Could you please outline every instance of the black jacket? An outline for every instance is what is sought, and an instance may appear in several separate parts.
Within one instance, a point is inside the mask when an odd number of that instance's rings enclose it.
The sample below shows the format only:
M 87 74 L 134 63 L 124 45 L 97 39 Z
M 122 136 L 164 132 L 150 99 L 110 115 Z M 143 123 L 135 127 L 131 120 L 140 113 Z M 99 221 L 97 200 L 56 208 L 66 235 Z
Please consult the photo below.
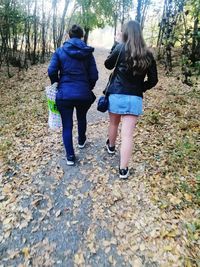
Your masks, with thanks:
M 158 81 L 156 63 L 153 56 L 151 52 L 148 53 L 151 58 L 151 64 L 149 68 L 143 74 L 139 74 L 133 75 L 133 69 L 128 68 L 125 59 L 125 48 L 124 44 L 118 44 L 113 50 L 104 63 L 106 68 L 110 70 L 114 68 L 119 55 L 119 57 L 116 68 L 113 75 L 107 92 L 110 94 L 119 94 L 134 95 L 143 97 L 143 93 L 147 90 L 150 89 L 156 85 Z M 147 74 L 147 81 L 144 80 Z

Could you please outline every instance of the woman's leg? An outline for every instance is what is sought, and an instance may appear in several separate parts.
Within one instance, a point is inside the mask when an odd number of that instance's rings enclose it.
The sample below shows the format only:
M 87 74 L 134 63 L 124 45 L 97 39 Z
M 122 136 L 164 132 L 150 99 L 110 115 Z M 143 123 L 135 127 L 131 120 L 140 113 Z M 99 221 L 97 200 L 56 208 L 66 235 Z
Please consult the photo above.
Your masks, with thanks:
M 109 119 L 110 117 L 109 126 L 108 132 L 109 142 L 109 146 L 111 147 L 115 146 L 116 138 L 117 138 L 118 128 L 120 121 L 120 119 L 121 115 L 112 113 L 109 113 Z
M 86 139 L 87 121 L 87 113 L 91 105 L 86 103 L 86 104 L 81 103 L 76 105 L 76 111 L 78 126 L 78 141 L 79 145 L 83 145 L 85 143 Z
M 133 133 L 137 122 L 138 116 L 130 115 L 123 115 L 122 118 L 121 138 L 121 142 L 120 159 L 120 169 L 126 169 L 128 166 L 128 164 L 132 154 L 133 140 Z
M 67 157 L 72 156 L 74 155 L 73 140 L 72 132 L 73 126 L 73 111 L 74 107 L 64 100 L 58 100 L 56 103 L 59 111 L 61 115 L 63 130 L 63 140 L 67 156 Z

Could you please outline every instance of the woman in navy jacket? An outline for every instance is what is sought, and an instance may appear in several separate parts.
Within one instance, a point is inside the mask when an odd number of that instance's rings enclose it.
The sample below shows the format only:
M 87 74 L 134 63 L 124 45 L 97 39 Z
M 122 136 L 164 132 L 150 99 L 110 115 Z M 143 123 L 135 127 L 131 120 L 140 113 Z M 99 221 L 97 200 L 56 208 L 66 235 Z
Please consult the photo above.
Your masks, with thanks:
M 61 115 L 63 128 L 63 140 L 67 156 L 67 165 L 74 165 L 75 161 L 75 155 L 73 145 L 73 138 L 72 134 L 73 122 L 73 111 L 75 107 L 78 124 L 78 144 L 79 148 L 84 148 L 86 141 L 86 133 L 87 123 L 86 116 L 89 109 L 94 100 L 94 95 L 92 91 L 98 79 L 98 72 L 93 54 L 94 48 L 86 45 L 81 39 L 84 33 L 82 27 L 75 25 L 73 25 L 69 32 L 69 39 L 64 43 L 62 47 L 58 48 L 52 57 L 48 70 L 48 74 L 52 84 L 58 81 L 58 90 L 56 100 L 57 107 Z
M 133 138 L 133 134 L 138 118 L 142 113 L 143 93 L 155 86 L 158 81 L 156 63 L 152 54 L 147 48 L 142 35 L 139 23 L 135 21 L 129 21 L 124 27 L 122 33 L 122 43 L 117 45 L 111 52 L 111 53 L 105 62 L 105 67 L 109 69 L 113 69 L 117 63 L 115 70 L 108 88 L 109 102 L 109 113 L 110 121 L 108 133 L 109 137 L 106 144 L 108 153 L 113 154 L 115 153 L 115 145 L 120 121 L 122 118 L 121 138 L 120 161 L 119 172 L 120 178 L 127 178 L 129 174 L 128 164 L 132 154 Z M 144 80 L 147 75 L 147 79 L 145 82 Z

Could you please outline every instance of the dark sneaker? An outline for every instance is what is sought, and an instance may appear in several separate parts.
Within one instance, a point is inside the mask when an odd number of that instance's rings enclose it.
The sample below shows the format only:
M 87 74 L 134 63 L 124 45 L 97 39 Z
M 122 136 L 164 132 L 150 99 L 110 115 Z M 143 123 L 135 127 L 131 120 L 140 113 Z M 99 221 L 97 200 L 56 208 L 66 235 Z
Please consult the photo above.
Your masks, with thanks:
M 129 171 L 128 167 L 125 169 L 120 169 L 119 167 L 119 174 L 121 179 L 127 179 L 129 175 Z
M 115 146 L 110 147 L 109 144 L 109 138 L 106 142 L 106 147 L 109 154 L 114 154 L 115 152 Z
M 81 144 L 80 142 L 78 145 L 78 146 L 81 150 L 82 149 L 84 148 L 86 144 L 86 139 L 85 142 Z
M 67 165 L 71 166 L 75 164 L 75 156 L 73 155 L 69 156 L 67 156 Z

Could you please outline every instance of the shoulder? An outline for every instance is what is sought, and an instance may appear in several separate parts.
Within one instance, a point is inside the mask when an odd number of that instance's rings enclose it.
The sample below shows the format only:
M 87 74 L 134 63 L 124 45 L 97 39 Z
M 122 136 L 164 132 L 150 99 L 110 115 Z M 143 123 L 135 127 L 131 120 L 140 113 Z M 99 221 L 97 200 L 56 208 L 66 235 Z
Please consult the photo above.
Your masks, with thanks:
M 59 59 L 61 54 L 61 48 L 57 48 L 52 55 L 52 57 L 51 57 L 53 61 L 55 61 Z
M 120 43 L 116 41 L 115 41 L 111 49 L 110 54 L 114 51 L 116 47 L 120 45 Z
M 119 52 L 126 46 L 122 43 L 118 43 L 113 50 L 113 52 L 116 51 L 114 52 Z
M 57 56 L 61 54 L 63 50 L 63 47 L 60 47 L 56 49 L 55 53 Z
M 119 44 L 115 45 L 114 49 L 112 50 L 108 58 L 114 58 L 117 57 L 120 53 L 121 55 L 121 53 L 125 48 L 123 47 L 125 47 L 123 43 L 117 43 Z

